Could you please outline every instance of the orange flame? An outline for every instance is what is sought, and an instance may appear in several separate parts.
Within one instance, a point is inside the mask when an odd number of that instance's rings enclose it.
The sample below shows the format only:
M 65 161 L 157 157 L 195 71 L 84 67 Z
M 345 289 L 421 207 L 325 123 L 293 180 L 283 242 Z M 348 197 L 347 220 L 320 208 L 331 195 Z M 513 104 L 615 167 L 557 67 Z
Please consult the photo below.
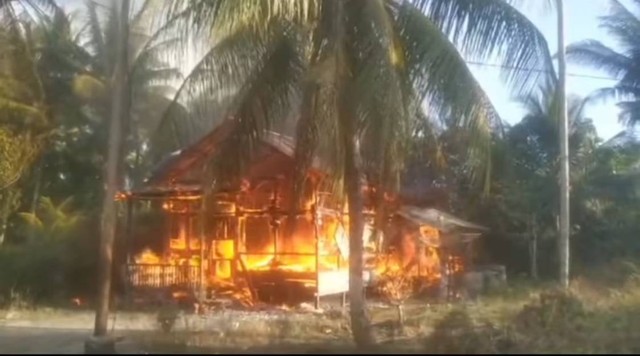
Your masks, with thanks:
M 312 223 L 311 230 L 300 229 L 290 238 L 279 237 L 275 244 L 271 242 L 258 251 L 237 253 L 243 246 L 236 246 L 236 239 L 232 236 L 225 239 L 206 239 L 207 243 L 203 246 L 205 255 L 204 264 L 205 277 L 208 285 L 220 287 L 231 284 L 233 265 L 238 258 L 242 261 L 243 265 L 239 264 L 234 268 L 245 268 L 250 271 L 278 270 L 305 273 L 320 271 L 335 271 L 347 269 L 348 241 L 346 234 L 347 229 L 341 228 L 341 222 L 337 219 L 324 219 L 317 227 L 318 241 Z M 367 267 L 379 276 L 403 276 L 402 286 L 406 286 L 405 280 L 417 280 L 429 284 L 437 283 L 441 277 L 441 263 L 437 250 L 440 243 L 439 230 L 422 226 L 419 230 L 420 237 L 416 239 L 416 231 L 403 231 L 396 250 L 389 253 L 380 253 L 378 244 L 368 241 L 365 245 L 368 252 L 372 252 L 376 256 L 369 260 Z M 181 221 L 176 237 L 170 239 L 165 253 L 161 257 L 149 249 L 145 249 L 135 257 L 135 263 L 143 265 L 200 266 L 201 255 L 201 237 L 188 234 L 185 221 Z M 234 286 L 236 297 L 246 301 L 252 299 L 248 287 Z M 449 264 L 455 273 L 463 270 L 461 258 L 450 257 Z M 168 201 L 163 208 L 172 211 L 184 211 L 186 206 Z M 162 270 L 158 269 L 151 272 L 161 274 Z M 178 292 L 173 298 L 184 296 Z M 316 249 L 318 257 L 316 262 Z

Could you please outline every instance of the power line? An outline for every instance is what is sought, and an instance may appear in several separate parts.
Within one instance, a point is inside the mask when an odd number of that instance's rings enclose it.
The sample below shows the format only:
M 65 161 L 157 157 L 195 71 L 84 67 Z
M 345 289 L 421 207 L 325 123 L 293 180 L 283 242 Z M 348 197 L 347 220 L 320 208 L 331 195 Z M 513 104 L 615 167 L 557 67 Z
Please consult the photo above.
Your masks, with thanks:
M 471 61 L 466 61 L 467 64 L 490 67 L 505 69 L 517 70 L 524 71 L 542 73 L 551 73 L 548 71 L 539 69 L 522 67 L 511 66 L 491 63 L 487 63 Z M 617 79 L 609 77 L 597 76 L 593 75 L 570 73 L 566 73 L 567 76 L 584 78 L 601 80 L 614 81 L 618 81 Z

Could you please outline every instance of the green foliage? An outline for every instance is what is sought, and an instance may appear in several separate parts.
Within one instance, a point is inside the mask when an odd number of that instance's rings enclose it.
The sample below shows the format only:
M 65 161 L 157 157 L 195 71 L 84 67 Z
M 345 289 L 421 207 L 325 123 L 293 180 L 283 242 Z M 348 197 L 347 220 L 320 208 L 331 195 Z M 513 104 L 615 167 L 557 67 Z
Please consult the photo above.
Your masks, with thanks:
M 446 315 L 440 320 L 435 323 L 434 330 L 427 338 L 425 346 L 428 353 L 443 354 L 484 354 L 508 352 L 511 345 L 511 340 L 509 340 L 509 335 L 498 329 L 489 323 L 480 323 L 472 318 L 465 309 L 454 309 Z
M 35 213 L 20 213 L 19 216 L 23 219 L 24 225 L 24 230 L 27 236 L 32 236 L 39 240 L 45 239 L 59 241 L 68 238 L 77 232 L 78 227 L 83 217 L 81 213 L 71 210 L 71 205 L 73 200 L 71 197 L 66 199 L 56 206 L 49 197 L 41 197 L 37 209 Z
M 516 316 L 515 321 L 516 327 L 524 331 L 537 332 L 543 331 L 557 333 L 574 330 L 580 327 L 580 322 L 584 321 L 585 313 L 585 308 L 581 300 L 569 292 L 558 290 L 556 291 L 550 291 L 541 293 L 536 300 L 524 306 L 520 313 Z
M 83 220 L 83 215 L 71 207 L 72 199 L 67 199 L 56 205 L 50 198 L 42 197 L 35 214 L 21 212 L 22 228 L 18 230 L 23 236 L 22 243 L 4 246 L 0 250 L 0 298 L 8 299 L 11 291 L 27 295 L 36 302 L 67 297 L 71 294 L 81 292 L 86 293 L 95 272 L 95 259 L 97 248 L 96 233 L 87 229 L 92 222 Z
M 60 297 L 60 293 L 67 293 L 63 288 L 67 285 L 64 278 L 65 270 L 70 268 L 68 256 L 71 256 L 71 251 L 66 251 L 61 244 L 48 241 L 43 241 L 19 246 L 7 246 L 0 249 L 0 300 L 9 301 L 11 291 L 18 292 L 29 297 L 34 302 L 39 302 L 48 299 Z
M 633 284 L 618 289 L 608 295 L 593 297 L 587 302 L 588 290 L 562 291 L 553 289 L 538 291 L 534 298 L 514 309 L 504 307 L 493 312 L 498 314 L 494 316 L 482 311 L 492 307 L 495 302 L 488 300 L 478 307 L 479 312 L 461 309 L 455 309 L 436 322 L 433 331 L 428 335 L 425 345 L 425 351 L 429 353 L 550 353 L 633 353 L 639 351 L 638 334 L 638 307 L 640 302 L 638 291 L 638 284 Z M 508 304 L 518 303 L 518 300 L 507 300 Z
M 314 153 L 323 157 L 338 182 L 343 178 L 346 149 L 343 136 L 358 136 L 363 167 L 370 181 L 391 190 L 397 189 L 398 176 L 402 172 L 412 136 L 420 125 L 438 126 L 436 122 L 422 122 L 420 114 L 422 102 L 427 102 L 434 119 L 448 118 L 448 127 L 464 132 L 466 173 L 485 181 L 491 135 L 499 124 L 495 110 L 464 62 L 459 50 L 470 56 L 487 57 L 495 55 L 509 63 L 534 64 L 551 69 L 550 55 L 543 37 L 515 8 L 502 1 L 488 1 L 472 6 L 466 1 L 346 1 L 339 4 L 329 1 L 242 1 L 172 1 L 166 6 L 177 27 L 190 38 L 202 36 L 213 44 L 186 79 L 174 99 L 174 103 L 183 102 L 204 91 L 220 98 L 232 93 L 235 100 L 225 115 L 238 119 L 229 146 L 221 149 L 215 160 L 222 161 L 219 172 L 239 171 L 263 131 L 288 118 L 292 112 L 300 118 L 296 132 L 296 158 L 303 173 Z M 522 71 L 511 71 L 508 76 L 516 86 L 529 85 L 537 79 Z M 298 177 L 294 189 L 299 191 L 304 177 Z
M 596 40 L 587 40 L 571 45 L 567 48 L 567 58 L 577 63 L 584 64 L 600 70 L 618 80 L 614 86 L 597 90 L 592 96 L 595 99 L 612 98 L 618 100 L 618 106 L 621 110 L 619 116 L 620 122 L 632 126 L 640 122 L 640 101 L 638 81 L 639 74 L 637 69 L 640 62 L 639 49 L 637 38 L 640 25 L 640 20 L 634 11 L 638 10 L 638 2 L 632 2 L 630 6 L 626 6 L 618 0 L 610 0 L 609 13 L 600 19 L 600 26 L 616 39 L 622 50 L 617 51 Z

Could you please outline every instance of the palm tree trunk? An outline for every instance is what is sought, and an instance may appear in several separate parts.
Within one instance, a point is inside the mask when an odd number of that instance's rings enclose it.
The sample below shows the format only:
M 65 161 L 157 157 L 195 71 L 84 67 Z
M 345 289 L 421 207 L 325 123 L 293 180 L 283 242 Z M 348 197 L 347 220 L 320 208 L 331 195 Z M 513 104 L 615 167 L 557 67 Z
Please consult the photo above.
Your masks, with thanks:
M 119 178 L 118 173 L 122 136 L 122 125 L 123 111 L 125 107 L 127 78 L 127 52 L 126 47 L 128 35 L 129 0 L 120 0 L 120 8 L 118 42 L 118 52 L 113 79 L 112 104 L 109 133 L 109 141 L 107 155 L 107 162 L 105 176 L 106 189 L 103 201 L 101 224 L 100 265 L 99 288 L 94 331 L 94 336 L 105 336 L 107 332 L 109 305 L 111 290 L 112 269 L 116 219 L 114 197 L 117 191 Z
M 348 202 L 349 224 L 349 285 L 350 307 L 351 326 L 355 342 L 358 347 L 363 348 L 370 347 L 373 343 L 373 338 L 371 333 L 371 329 L 365 306 L 363 272 L 363 256 L 364 250 L 363 241 L 364 219 L 363 210 L 364 206 L 360 181 L 360 172 L 356 160 L 353 139 L 353 135 L 352 138 L 345 140 L 350 142 L 347 149 L 344 175 Z
M 559 252 L 560 270 L 559 276 L 561 287 L 568 288 L 569 284 L 569 265 L 570 257 L 569 250 L 570 228 L 569 195 L 569 181 L 570 177 L 569 168 L 568 129 L 569 126 L 566 102 L 566 67 L 564 37 L 564 17 L 562 0 L 556 0 L 557 7 L 558 35 L 558 56 L 559 88 L 558 92 L 559 98 L 560 138 L 560 201 Z
M 342 122 L 347 123 L 343 135 L 345 152 L 344 171 L 344 180 L 348 203 L 349 225 L 349 287 L 351 327 L 355 343 L 361 349 L 365 349 L 371 346 L 374 342 L 370 322 L 367 315 L 365 306 L 363 272 L 363 259 L 364 249 L 363 242 L 364 216 L 363 212 L 364 206 L 361 182 L 360 168 L 358 162 L 358 153 L 355 138 L 352 119 L 343 117 Z M 343 105 L 340 115 L 348 115 Z
M 43 171 L 42 173 L 44 163 L 44 159 L 42 156 L 38 161 L 35 168 L 33 192 L 31 201 L 30 212 L 32 214 L 35 216 L 37 207 L 40 200 L 40 196 Z M 35 230 L 31 228 L 27 237 L 28 241 L 33 241 L 35 238 Z

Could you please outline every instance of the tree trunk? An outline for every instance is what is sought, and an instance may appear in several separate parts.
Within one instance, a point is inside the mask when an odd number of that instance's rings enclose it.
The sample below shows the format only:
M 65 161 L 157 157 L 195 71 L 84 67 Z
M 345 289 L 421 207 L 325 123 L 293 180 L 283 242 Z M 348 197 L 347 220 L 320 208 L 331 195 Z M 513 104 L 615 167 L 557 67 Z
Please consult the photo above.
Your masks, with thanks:
M 94 336 L 101 337 L 107 335 L 107 329 L 111 288 L 113 256 L 113 247 L 115 236 L 116 215 L 114 198 L 118 187 L 118 172 L 122 139 L 122 120 L 124 116 L 124 109 L 127 80 L 127 54 L 126 47 L 128 35 L 129 0 L 120 0 L 119 30 L 117 44 L 118 57 L 116 59 L 112 90 L 112 106 L 110 122 L 105 179 L 106 186 L 101 219 L 100 268 L 98 299 L 94 329 Z
M 348 87 L 352 74 L 344 50 L 348 40 L 346 35 L 345 20 L 345 1 L 327 2 L 326 15 L 333 19 L 332 38 L 334 70 L 333 74 L 337 89 L 337 108 L 340 136 L 343 146 L 343 184 L 347 196 L 349 220 L 349 293 L 351 328 L 356 346 L 362 350 L 369 349 L 374 343 L 372 330 L 365 306 L 364 283 L 363 277 L 364 257 L 363 235 L 364 227 L 364 206 L 359 159 L 359 149 L 356 142 L 357 138 L 357 121 L 352 107 L 351 94 Z
M 405 320 L 404 307 L 404 303 L 401 302 L 396 305 L 396 307 L 398 315 L 398 332 L 400 336 L 404 335 Z
M 8 217 L 7 216 L 3 214 L 2 218 L 0 220 L 0 247 L 2 246 L 5 240 L 6 233 L 8 221 Z
M 38 204 L 40 200 L 40 195 L 42 180 L 43 160 L 42 156 L 36 166 L 35 171 L 34 177 L 35 179 L 32 197 L 30 209 L 30 213 L 35 216 Z M 27 238 L 29 242 L 34 241 L 35 237 L 35 229 L 30 229 Z
M 36 210 L 40 197 L 40 190 L 42 178 L 42 166 L 43 164 L 41 160 L 36 166 L 35 171 L 35 176 L 34 174 L 35 179 L 30 210 L 31 214 L 35 214 Z
M 569 250 L 570 229 L 569 192 L 570 177 L 569 168 L 568 129 L 569 128 L 568 117 L 566 102 L 566 67 L 564 37 L 564 21 L 563 4 L 562 0 L 556 0 L 557 9 L 558 33 L 558 84 L 560 131 L 560 143 L 560 208 L 559 255 L 560 266 L 559 277 L 561 287 L 568 288 L 569 284 L 569 263 L 570 259 Z
M 373 344 L 373 337 L 370 324 L 365 307 L 363 272 L 363 255 L 364 251 L 363 240 L 364 221 L 362 187 L 360 183 L 360 172 L 357 163 L 357 153 L 355 149 L 354 136 L 345 137 L 345 164 L 344 177 L 348 202 L 349 224 L 349 288 L 351 324 L 354 340 L 359 348 L 367 348 Z
M 532 217 L 529 245 L 530 269 L 530 277 L 536 280 L 538 279 L 537 250 L 538 246 L 537 226 L 535 217 Z

